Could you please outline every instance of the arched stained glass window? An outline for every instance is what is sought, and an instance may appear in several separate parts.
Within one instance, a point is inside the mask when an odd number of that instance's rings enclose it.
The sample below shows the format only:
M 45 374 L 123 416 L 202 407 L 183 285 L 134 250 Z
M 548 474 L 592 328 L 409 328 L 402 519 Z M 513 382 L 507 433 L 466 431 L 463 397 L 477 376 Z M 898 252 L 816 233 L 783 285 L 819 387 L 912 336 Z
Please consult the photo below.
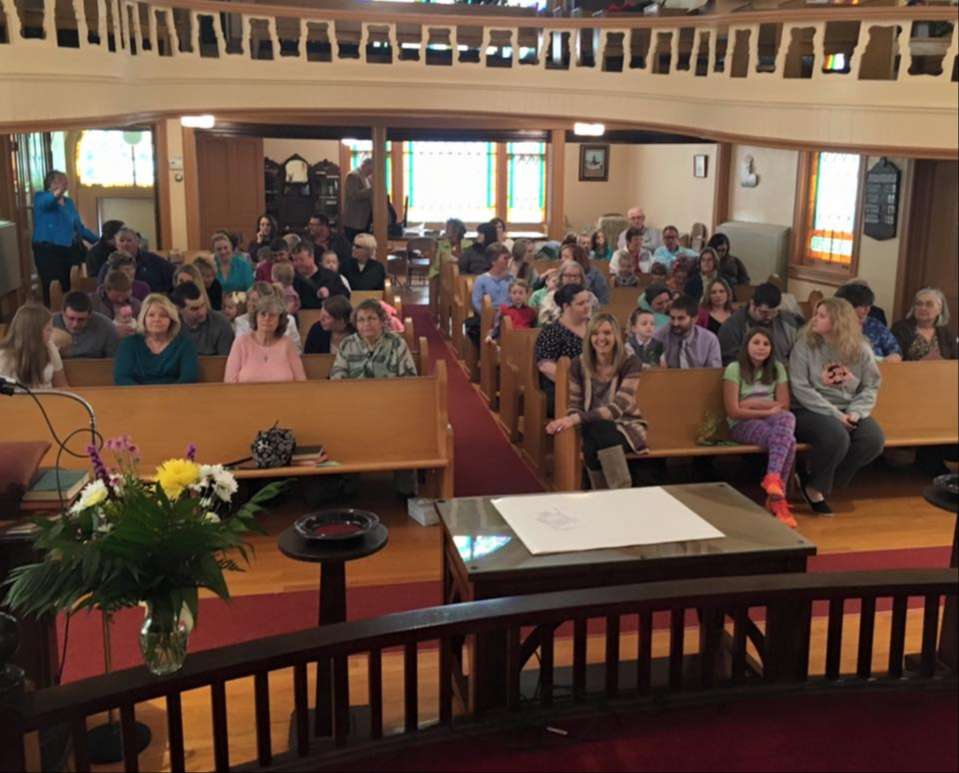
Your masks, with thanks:
M 76 159 L 76 178 L 84 186 L 123 187 L 153 187 L 155 180 L 154 156 L 152 132 L 146 131 L 97 130 L 83 131 L 77 146 Z

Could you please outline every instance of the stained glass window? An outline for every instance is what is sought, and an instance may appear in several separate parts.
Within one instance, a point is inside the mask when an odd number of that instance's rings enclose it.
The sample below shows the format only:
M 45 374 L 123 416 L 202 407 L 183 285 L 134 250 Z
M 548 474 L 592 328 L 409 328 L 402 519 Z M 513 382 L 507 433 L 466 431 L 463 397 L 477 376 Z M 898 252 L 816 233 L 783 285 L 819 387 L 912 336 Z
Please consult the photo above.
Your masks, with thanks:
M 404 175 L 403 186 L 404 198 L 409 200 L 408 222 L 425 222 L 434 223 L 443 222 L 450 217 L 457 217 L 468 222 L 486 222 L 496 215 L 496 173 L 495 142 L 444 142 L 424 141 L 404 143 Z
M 507 171 L 508 175 L 507 198 L 507 222 L 512 223 L 538 224 L 545 222 L 546 190 L 546 144 L 539 142 L 507 143 Z
M 155 177 L 152 133 L 147 131 L 95 130 L 83 131 L 77 146 L 76 175 L 78 181 L 87 186 L 122 187 L 153 187 Z
M 813 155 L 810 179 L 809 215 L 806 244 L 806 259 L 841 266 L 851 265 L 855 236 L 856 212 L 861 174 L 861 159 L 859 155 L 828 152 L 821 152 Z

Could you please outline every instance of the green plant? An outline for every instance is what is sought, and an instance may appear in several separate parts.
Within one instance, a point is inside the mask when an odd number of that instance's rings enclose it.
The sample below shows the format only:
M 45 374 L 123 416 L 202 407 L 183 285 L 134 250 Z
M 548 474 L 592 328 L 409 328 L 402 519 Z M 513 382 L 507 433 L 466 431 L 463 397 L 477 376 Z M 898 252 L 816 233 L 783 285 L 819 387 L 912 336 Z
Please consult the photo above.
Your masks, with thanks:
M 270 483 L 228 515 L 238 487 L 233 475 L 218 465 L 201 465 L 194 462 L 195 447 L 188 449 L 186 458 L 170 460 L 157 467 L 155 480 L 146 480 L 137 473 L 137 451 L 128 436 L 106 442 L 118 461 L 117 469 L 108 470 L 96 448 L 88 448 L 96 479 L 86 486 L 75 505 L 53 520 L 39 519 L 35 546 L 45 553 L 41 562 L 17 568 L 10 574 L 5 602 L 15 612 L 36 616 L 63 611 L 70 613 L 88 607 L 109 613 L 147 601 L 162 624 L 173 624 L 185 607 L 195 621 L 198 616 L 198 590 L 205 587 L 224 599 L 230 598 L 223 571 L 243 571 L 231 556 L 234 551 L 248 564 L 251 548 L 244 539 L 249 532 L 262 532 L 254 516 L 285 487 L 286 481 Z

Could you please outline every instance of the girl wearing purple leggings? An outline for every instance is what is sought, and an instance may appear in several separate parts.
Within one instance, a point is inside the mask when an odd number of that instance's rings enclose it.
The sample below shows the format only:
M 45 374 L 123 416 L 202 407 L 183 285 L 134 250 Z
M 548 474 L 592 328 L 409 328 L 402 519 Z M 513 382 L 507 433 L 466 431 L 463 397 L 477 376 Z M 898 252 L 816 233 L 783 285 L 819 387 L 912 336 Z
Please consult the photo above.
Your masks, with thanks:
M 781 522 L 795 529 L 797 525 L 786 500 L 784 480 L 788 480 L 795 458 L 795 417 L 789 410 L 790 399 L 787 373 L 783 365 L 776 361 L 773 355 L 773 343 L 767 330 L 758 328 L 749 331 L 737 359 L 726 367 L 723 377 L 723 396 L 731 437 L 737 442 L 760 446 L 768 452 L 767 472 L 761 484 L 767 495 L 766 506 Z

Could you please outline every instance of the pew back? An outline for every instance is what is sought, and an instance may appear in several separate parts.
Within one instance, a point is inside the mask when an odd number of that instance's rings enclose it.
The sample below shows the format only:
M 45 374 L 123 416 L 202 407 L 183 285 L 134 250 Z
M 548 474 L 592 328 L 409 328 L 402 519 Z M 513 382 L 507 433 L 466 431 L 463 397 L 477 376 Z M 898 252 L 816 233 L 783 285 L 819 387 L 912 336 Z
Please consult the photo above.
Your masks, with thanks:
M 64 372 L 71 387 L 110 386 L 114 384 L 113 375 L 114 361 L 110 359 L 72 358 L 64 360 Z M 199 358 L 199 383 L 223 383 L 227 356 L 205 356 Z M 308 380 L 317 380 L 328 379 L 335 355 L 327 354 L 302 355 L 302 359 Z
M 729 438 L 722 396 L 722 369 L 701 369 L 681 370 L 655 369 L 644 372 L 637 390 L 637 401 L 649 425 L 647 439 L 651 457 L 669 457 L 738 454 L 760 451 L 757 447 L 738 445 L 697 445 L 696 438 L 708 415 L 715 419 L 715 438 Z M 880 363 L 883 380 L 873 416 L 883 429 L 888 447 L 950 444 L 959 442 L 959 361 Z M 577 433 L 562 433 L 556 438 L 554 483 L 559 490 L 579 489 L 579 442 Z M 563 415 L 568 405 L 568 393 L 563 376 L 568 374 L 568 364 L 562 362 L 557 374 L 556 415 Z M 916 400 L 917 385 L 921 385 L 922 399 Z
M 76 392 L 90 403 L 96 413 L 98 430 L 106 438 L 124 434 L 132 435 L 140 448 L 143 473 L 148 474 L 165 459 L 181 455 L 190 442 L 199 445 L 199 459 L 206 463 L 226 463 L 248 457 L 250 444 L 257 432 L 274 424 L 292 429 L 299 445 L 323 444 L 339 466 L 237 470 L 241 477 L 273 477 L 401 469 L 431 469 L 441 471 L 443 495 L 452 495 L 452 437 L 447 415 L 445 362 L 439 361 L 435 375 L 394 379 L 294 382 L 278 384 L 203 384 L 129 387 L 96 386 L 76 388 Z M 28 395 L 16 395 L 0 403 L 0 417 L 7 440 L 31 440 L 47 435 L 39 411 Z M 72 400 L 40 395 L 52 423 L 61 435 L 87 425 L 86 411 Z M 73 450 L 82 453 L 90 438 L 82 432 L 69 443 Z M 86 459 L 60 459 L 64 467 L 86 468 Z M 43 462 L 53 464 L 57 453 L 53 447 Z M 343 410 L 350 405 L 363 405 L 363 410 Z

